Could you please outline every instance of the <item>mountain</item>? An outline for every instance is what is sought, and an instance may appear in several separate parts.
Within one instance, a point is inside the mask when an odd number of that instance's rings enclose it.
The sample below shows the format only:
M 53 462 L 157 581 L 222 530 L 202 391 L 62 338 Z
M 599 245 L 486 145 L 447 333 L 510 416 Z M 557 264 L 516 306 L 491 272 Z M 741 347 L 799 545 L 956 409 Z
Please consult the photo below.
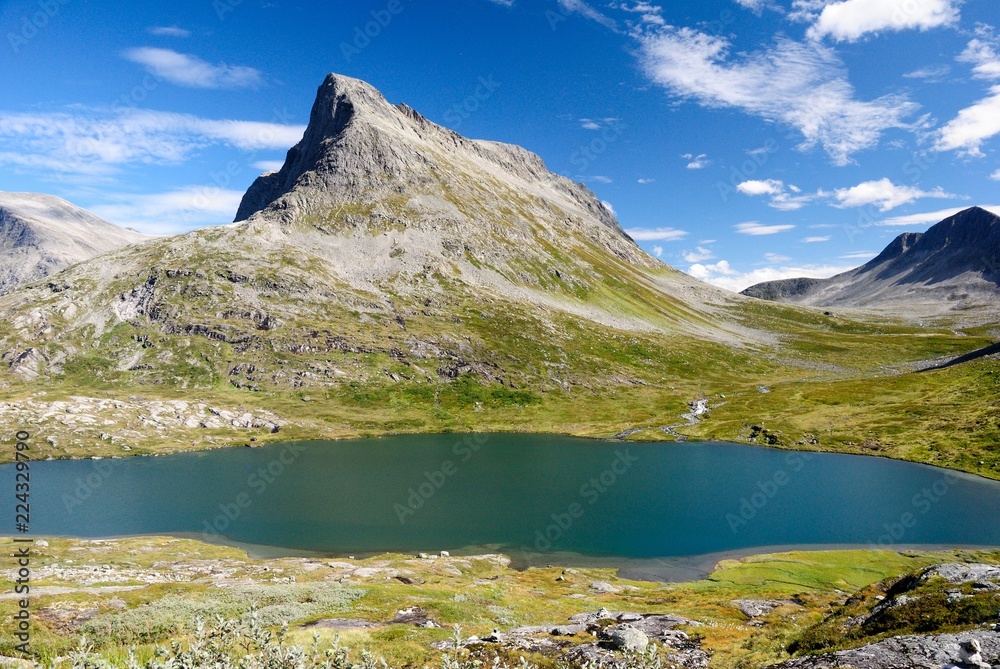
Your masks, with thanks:
M 60 273 L 57 287 L 32 286 L 0 300 L 0 314 L 18 327 L 0 333 L 11 369 L 20 378 L 64 376 L 86 355 L 92 376 L 116 383 L 180 384 L 185 387 L 287 390 L 406 379 L 433 382 L 470 375 L 479 382 L 568 388 L 574 384 L 616 385 L 635 375 L 649 355 L 636 352 L 623 364 L 609 364 L 610 357 L 626 358 L 612 344 L 619 337 L 679 337 L 723 347 L 741 346 L 764 335 L 729 319 L 723 312 L 741 299 L 701 283 L 645 254 L 623 231 L 608 208 L 586 187 L 550 172 L 539 157 L 518 146 L 469 139 L 433 123 L 405 105 L 392 105 L 368 83 L 331 74 L 320 88 L 302 141 L 289 151 L 283 167 L 256 180 L 243 199 L 234 224 L 156 240 L 113 252 Z
M 145 235 L 118 227 L 62 199 L 45 194 L 0 192 L 0 294 L 8 292 L 20 284 L 43 278 L 64 268 L 116 249 L 148 239 Z
M 923 233 L 904 233 L 895 238 L 878 256 L 862 266 L 827 279 L 790 279 L 760 283 L 743 290 L 744 295 L 769 300 L 820 307 L 863 307 L 926 314 L 966 311 L 983 307 L 994 308 L 1000 305 L 1000 217 L 980 207 L 972 207 L 945 219 Z

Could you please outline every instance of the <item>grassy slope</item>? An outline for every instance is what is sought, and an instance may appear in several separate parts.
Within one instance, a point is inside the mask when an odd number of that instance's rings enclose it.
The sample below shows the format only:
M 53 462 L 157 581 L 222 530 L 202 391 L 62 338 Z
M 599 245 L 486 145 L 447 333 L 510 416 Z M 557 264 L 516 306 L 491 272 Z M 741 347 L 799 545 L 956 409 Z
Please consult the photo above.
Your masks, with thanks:
M 255 601 L 267 607 L 261 613 L 293 622 L 292 639 L 305 644 L 313 633 L 298 626 L 307 621 L 331 617 L 386 621 L 405 606 L 420 606 L 445 627 L 437 630 L 394 625 L 339 633 L 343 641 L 355 648 L 368 648 L 399 664 L 421 665 L 435 654 L 428 644 L 451 637 L 450 625 L 460 624 L 467 636 L 521 625 L 562 623 L 570 615 L 599 608 L 680 614 L 706 624 L 689 630 L 714 652 L 713 668 L 758 667 L 787 657 L 785 646 L 846 602 L 846 596 L 882 580 L 938 562 L 959 560 L 1000 561 L 1000 553 L 911 553 L 844 551 L 780 554 L 725 561 L 706 580 L 677 584 L 630 582 L 618 579 L 612 570 L 568 569 L 560 581 L 561 568 L 535 568 L 519 572 L 492 561 L 451 559 L 414 560 L 408 556 L 388 555 L 352 563 L 366 566 L 403 568 L 427 582 L 411 586 L 380 576 L 350 579 L 341 585 L 322 559 L 316 568 L 306 559 L 252 560 L 239 550 L 184 540 L 149 537 L 94 542 L 59 539 L 36 551 L 35 574 L 47 567 L 80 570 L 33 581 L 34 646 L 40 659 L 52 658 L 74 647 L 84 632 L 107 657 L 122 658 L 128 645 L 138 645 L 140 657 L 151 653 L 153 644 L 186 634 L 199 612 L 239 616 Z M 752 627 L 730 601 L 741 598 L 795 598 L 802 606 L 784 606 L 765 617 L 766 627 Z M 183 576 L 184 569 L 208 561 L 240 585 L 222 589 L 210 587 L 211 575 Z M 14 601 L 0 599 L 0 653 L 12 654 L 10 627 Z M 588 586 L 598 579 L 625 588 L 621 594 L 598 594 Z M 147 573 L 177 573 L 177 582 L 147 585 L 142 581 Z M 38 586 L 65 586 L 75 591 L 56 595 L 42 594 Z M 107 573 L 115 576 L 95 576 L 81 590 L 78 573 Z M 93 589 L 109 586 L 141 586 L 133 590 L 110 592 Z M 115 621 L 130 623 L 127 640 Z M 10 541 L 2 538 L 0 545 L 9 552 Z M 4 581 L 0 590 L 10 592 L 12 584 Z M 335 632 L 321 629 L 322 636 L 332 638 Z

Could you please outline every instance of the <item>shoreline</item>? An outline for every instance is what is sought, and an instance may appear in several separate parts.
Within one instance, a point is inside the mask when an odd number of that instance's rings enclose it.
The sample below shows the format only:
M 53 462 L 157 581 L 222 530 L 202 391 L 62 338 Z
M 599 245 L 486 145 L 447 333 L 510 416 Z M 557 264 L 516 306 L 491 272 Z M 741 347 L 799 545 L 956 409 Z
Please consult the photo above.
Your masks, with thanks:
M 501 555 L 509 559 L 511 569 L 521 572 L 536 568 L 595 569 L 615 570 L 620 579 L 657 583 L 684 583 L 704 580 L 725 561 L 798 553 L 819 553 L 853 551 L 870 553 L 885 552 L 904 554 L 911 552 L 1000 551 L 1000 545 L 952 544 L 894 544 L 882 546 L 867 544 L 795 544 L 748 547 L 695 555 L 637 558 L 602 556 L 568 552 L 537 553 L 515 550 L 501 546 L 472 546 L 451 549 L 443 548 L 427 553 L 410 551 L 340 552 L 314 551 L 232 541 L 209 541 L 199 533 L 169 532 L 150 534 L 130 534 L 83 537 L 68 535 L 42 535 L 30 538 L 36 540 L 62 539 L 85 542 L 97 542 L 130 539 L 150 539 L 167 538 L 191 540 L 209 545 L 232 548 L 245 552 L 250 560 L 266 561 L 286 559 L 349 560 L 360 563 L 374 559 L 383 559 L 390 556 L 470 558 Z M 22 535 L 0 533 L 0 538 L 11 539 Z

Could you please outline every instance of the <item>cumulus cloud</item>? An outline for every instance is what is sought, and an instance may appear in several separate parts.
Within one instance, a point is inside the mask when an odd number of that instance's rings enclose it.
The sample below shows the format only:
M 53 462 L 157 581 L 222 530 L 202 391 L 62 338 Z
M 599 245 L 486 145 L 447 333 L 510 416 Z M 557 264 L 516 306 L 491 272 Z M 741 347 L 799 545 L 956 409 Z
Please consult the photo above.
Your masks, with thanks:
M 855 41 L 867 34 L 914 29 L 924 31 L 934 28 L 955 25 L 959 20 L 958 0 L 845 0 L 825 4 L 807 33 L 808 38 L 819 39 L 830 37 L 837 41 Z
M 805 138 L 799 148 L 805 150 L 819 143 L 837 165 L 849 164 L 853 153 L 876 146 L 883 132 L 892 128 L 911 128 L 903 120 L 919 107 L 901 95 L 887 95 L 871 101 L 859 100 L 846 75 L 844 66 L 832 50 L 816 42 L 799 42 L 780 36 L 772 48 L 747 54 L 731 54 L 729 40 L 691 29 L 667 26 L 639 36 L 641 65 L 649 78 L 680 98 L 692 100 L 705 107 L 735 108 L 770 121 L 778 121 L 797 129 Z
M 792 211 L 797 210 L 816 199 L 825 195 L 821 190 L 817 195 L 805 194 L 800 195 L 801 189 L 791 184 L 786 184 L 779 180 L 748 180 L 737 185 L 737 191 L 750 196 L 770 196 L 769 206 L 782 211 Z
M 763 225 L 757 222 L 744 222 L 734 226 L 737 232 L 741 234 L 755 236 L 772 235 L 794 229 L 796 225 Z
M 837 202 L 834 206 L 841 208 L 857 207 L 869 205 L 876 205 L 880 211 L 884 212 L 905 204 L 924 198 L 952 199 L 958 197 L 944 191 L 939 187 L 931 191 L 925 191 L 915 187 L 893 184 L 887 177 L 879 180 L 864 182 L 849 188 L 836 189 L 833 194 Z
M 784 185 L 782 181 L 778 180 L 749 180 L 738 184 L 737 189 L 741 193 L 752 196 L 767 195 L 776 195 L 784 191 Z
M 996 181 L 1000 181 L 1000 169 L 992 173 L 989 177 L 992 180 Z
M 680 156 L 684 159 L 689 161 L 685 168 L 694 170 L 701 169 L 711 164 L 711 161 L 707 159 L 707 154 L 702 154 L 696 155 L 690 153 Z
M 685 231 L 668 227 L 662 227 L 653 229 L 641 229 L 635 228 L 626 230 L 626 232 L 634 241 L 676 241 L 685 238 L 689 233 Z
M 254 68 L 241 66 L 230 66 L 224 63 L 214 65 L 195 56 L 184 54 L 168 49 L 148 47 L 127 50 L 123 55 L 126 60 L 145 66 L 150 73 L 165 80 L 180 86 L 196 88 L 213 89 L 252 87 L 261 84 L 261 73 Z
M 957 116 L 937 131 L 935 139 L 935 149 L 941 151 L 956 150 L 963 154 L 978 158 L 984 155 L 981 149 L 982 143 L 1000 133 L 1000 84 L 994 84 L 989 89 L 989 94 L 968 107 L 960 110 Z M 1000 79 L 1000 56 L 997 52 L 996 41 L 991 30 L 983 28 L 979 31 L 980 37 L 970 41 L 957 59 L 960 62 L 971 64 L 973 76 L 980 79 L 996 80 Z

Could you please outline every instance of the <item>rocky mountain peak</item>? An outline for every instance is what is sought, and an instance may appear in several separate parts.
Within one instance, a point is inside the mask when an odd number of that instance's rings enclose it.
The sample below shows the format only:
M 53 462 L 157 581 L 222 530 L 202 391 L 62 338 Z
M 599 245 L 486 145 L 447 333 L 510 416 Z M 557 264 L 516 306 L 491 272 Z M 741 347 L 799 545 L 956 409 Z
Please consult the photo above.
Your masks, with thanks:
M 432 122 L 406 104 L 391 105 L 375 87 L 357 79 L 331 73 L 319 88 L 303 140 L 289 151 L 282 169 L 260 176 L 243 197 L 235 221 L 265 219 L 286 229 L 318 228 L 327 233 L 365 227 L 402 224 L 407 228 L 453 229 L 457 233 L 470 232 L 469 221 L 497 230 L 541 221 L 548 232 L 567 223 L 594 240 L 601 236 L 603 245 L 615 247 L 614 252 L 645 265 L 651 262 L 625 234 L 612 214 L 587 187 L 550 172 L 540 157 L 516 145 L 469 139 Z

